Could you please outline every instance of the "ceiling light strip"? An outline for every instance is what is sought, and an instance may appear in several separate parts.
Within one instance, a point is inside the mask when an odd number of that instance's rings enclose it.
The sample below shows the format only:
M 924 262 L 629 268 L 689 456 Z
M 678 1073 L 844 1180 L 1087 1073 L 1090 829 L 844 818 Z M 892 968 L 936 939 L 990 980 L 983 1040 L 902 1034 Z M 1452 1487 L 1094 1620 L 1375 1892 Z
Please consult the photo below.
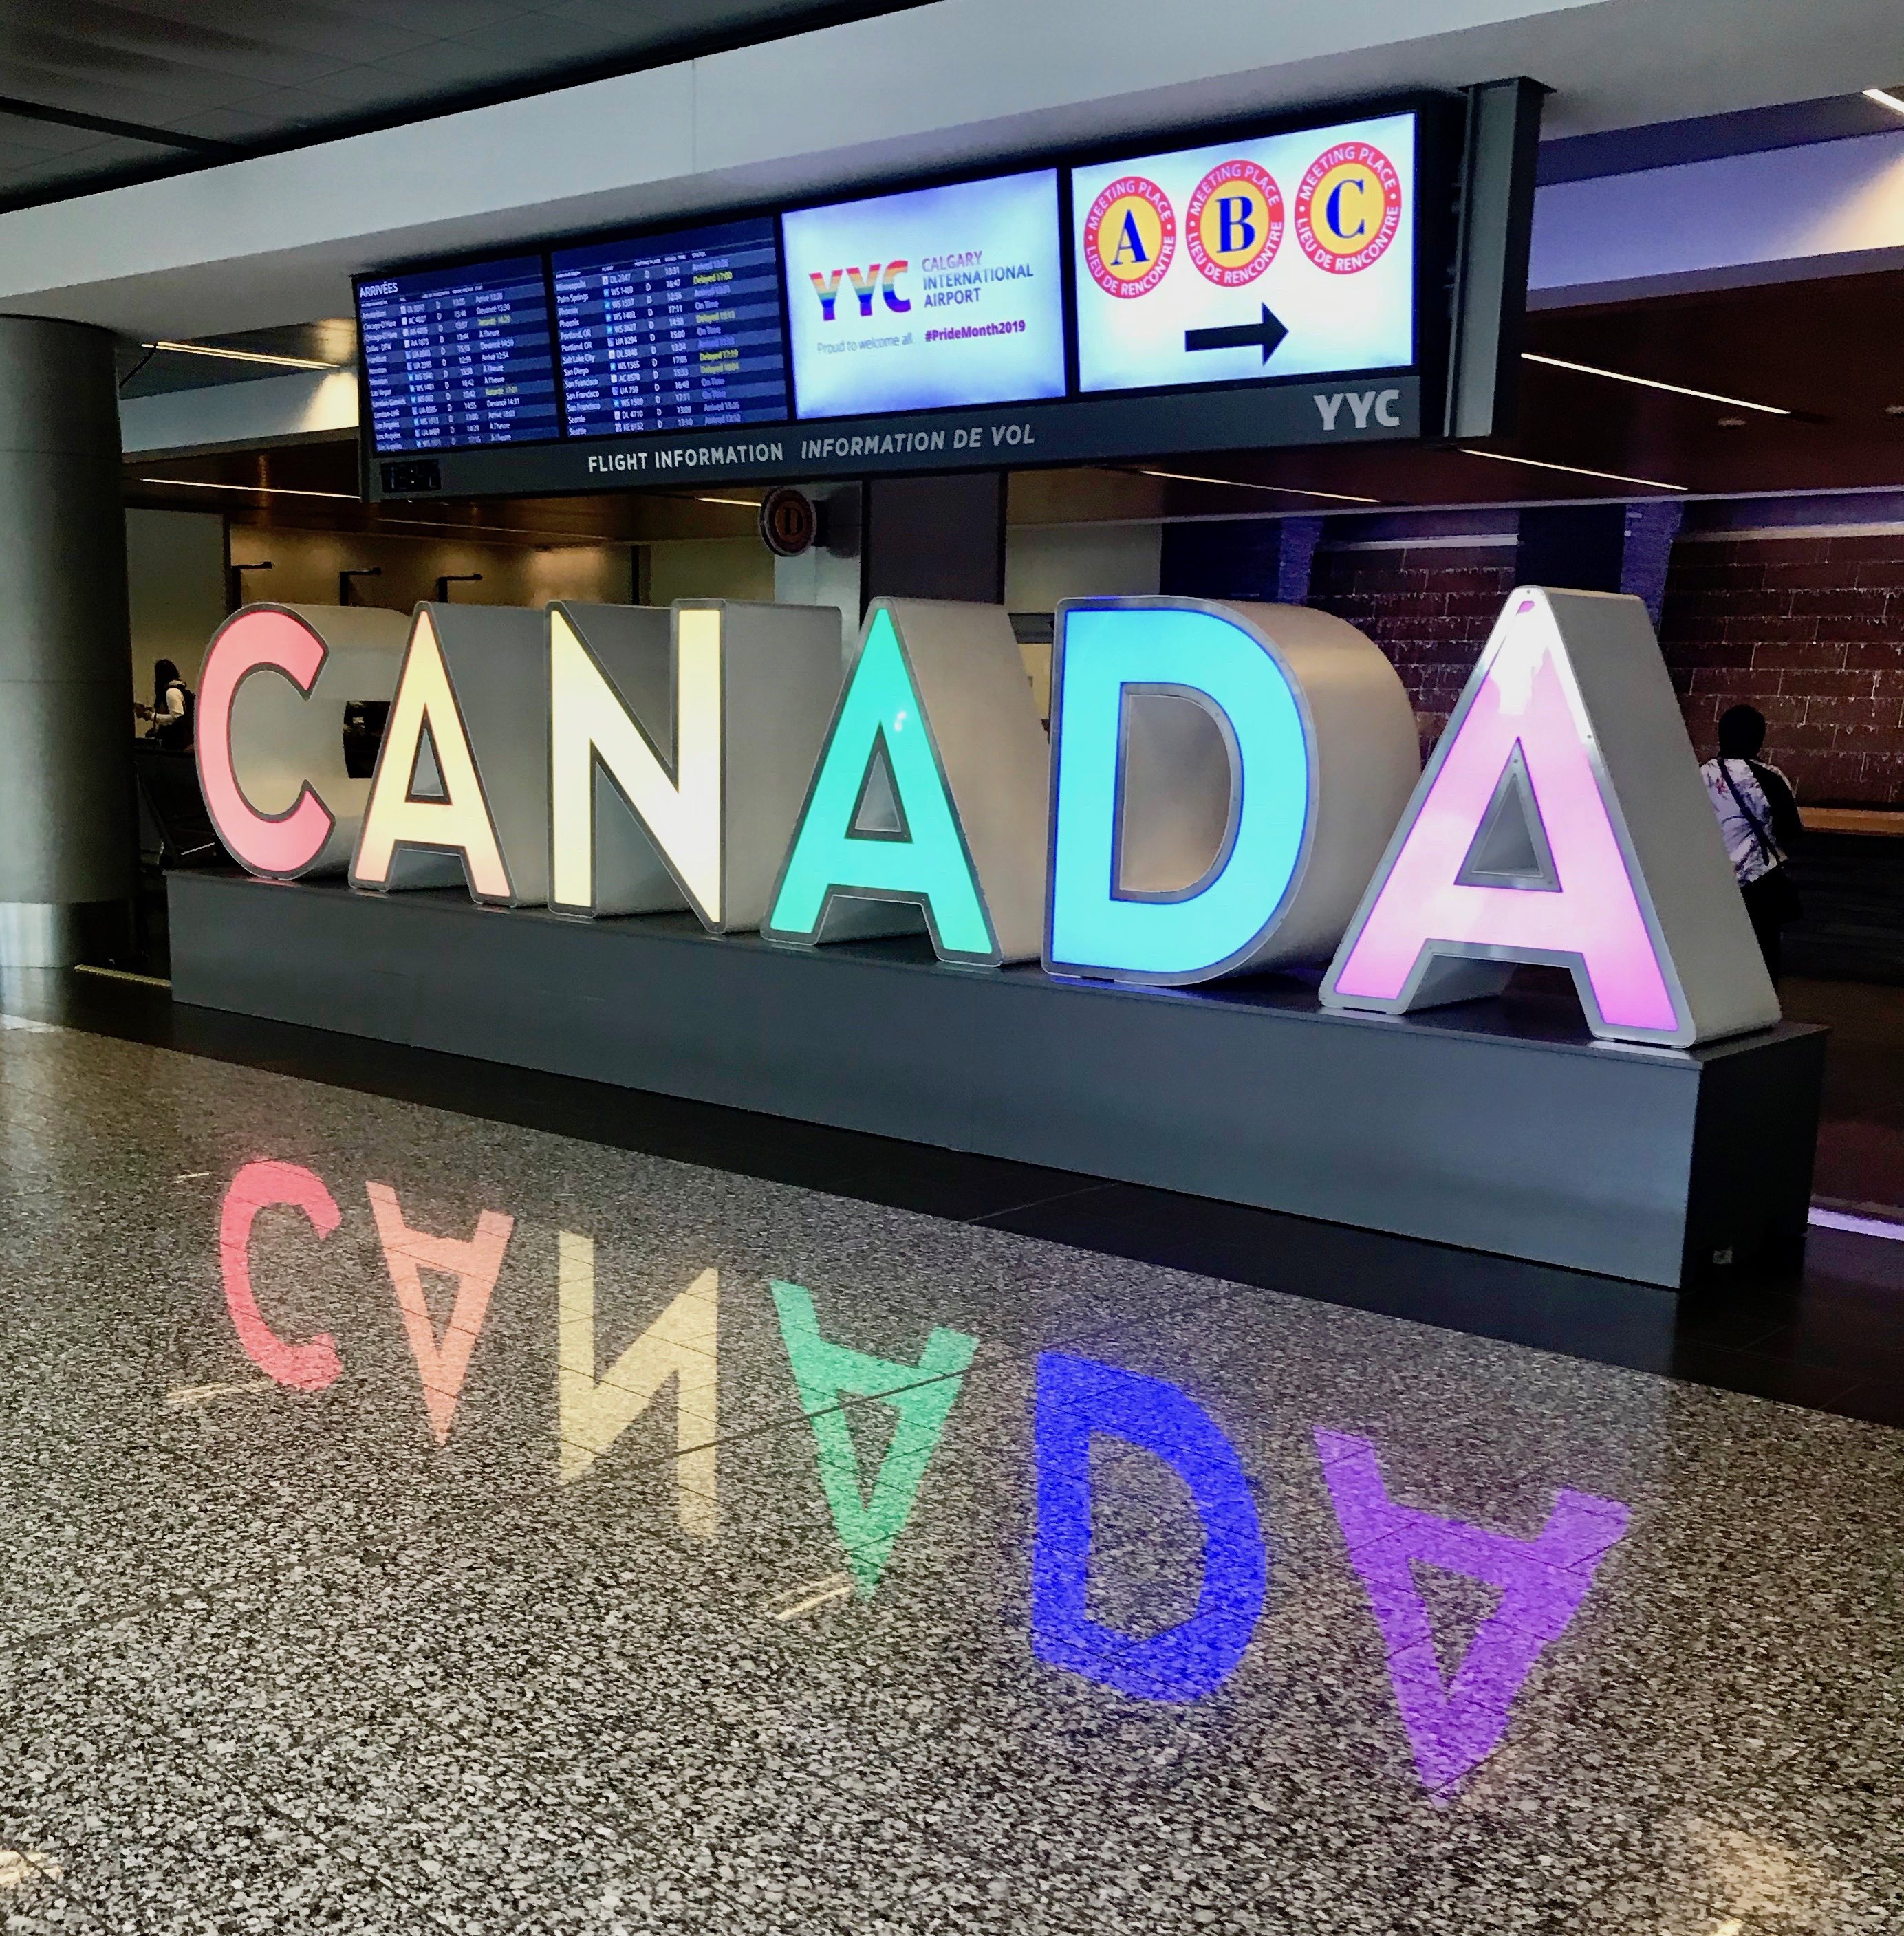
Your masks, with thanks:
M 1531 352 L 1522 352 L 1522 359 L 1525 361 L 1777 416 L 1788 417 L 1794 413 L 1789 409 L 1756 402 Z
M 1683 485 L 1612 473 L 1574 465 L 1460 446 L 1461 455 L 1603 480 L 1639 486 L 1677 493 L 1685 493 L 1690 488 Z
M 1862 90 L 1865 98 L 1901 116 L 1904 116 L 1904 98 L 1887 89 L 1874 87 Z
M 1371 505 L 1381 503 L 1377 498 L 1170 471 L 1143 467 L 1131 467 L 1137 474 L 1176 481 L 1192 482 L 1229 488 L 1276 493 L 1337 502 Z
M 332 362 L 284 355 L 245 350 L 177 340 L 160 340 L 141 345 L 149 350 L 190 355 L 230 361 L 309 371 L 334 371 L 344 367 Z
M 462 525 L 440 522 L 403 519 L 381 515 L 367 529 L 371 534 L 389 530 L 424 530 L 482 543 L 501 535 L 521 536 L 545 540 L 549 547 L 574 546 L 598 548 L 607 546 L 655 542 L 652 540 L 619 538 L 595 534 L 556 531 L 544 528 L 489 525 Z M 264 497 L 283 496 L 341 499 L 359 504 L 365 501 L 351 494 L 198 480 L 144 477 L 138 482 L 166 487 L 238 491 Z
M 265 497 L 283 496 L 331 499 L 357 502 L 363 501 L 357 494 L 287 487 L 252 485 L 204 480 L 147 477 L 140 478 L 140 483 L 172 488 L 200 489 L 241 492 Z

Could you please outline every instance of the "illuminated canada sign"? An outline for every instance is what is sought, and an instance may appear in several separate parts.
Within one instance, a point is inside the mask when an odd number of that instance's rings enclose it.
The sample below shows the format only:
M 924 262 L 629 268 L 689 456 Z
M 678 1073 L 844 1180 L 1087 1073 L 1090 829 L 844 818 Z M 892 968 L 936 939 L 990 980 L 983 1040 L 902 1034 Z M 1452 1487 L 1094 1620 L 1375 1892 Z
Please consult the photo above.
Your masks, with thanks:
M 254 605 L 229 619 L 212 641 L 202 679 L 198 755 L 205 800 L 225 845 L 253 873 L 283 881 L 343 871 L 363 891 L 463 885 L 479 902 L 592 918 L 688 910 L 712 933 L 750 931 L 793 948 L 917 930 L 922 918 L 940 960 L 981 970 L 1034 960 L 1058 978 L 1182 985 L 1282 965 L 1327 960 L 1324 1004 L 1389 1014 L 1495 993 L 1521 962 L 1568 968 L 1595 1034 L 1684 1046 L 1772 1024 L 1779 1018 L 1645 609 L 1631 597 L 1530 588 L 1512 593 L 1426 772 L 1418 775 L 1413 713 L 1393 667 L 1353 627 L 1306 608 L 1162 597 L 1078 599 L 1058 610 L 1048 743 L 1002 607 L 876 599 L 843 676 L 831 608 L 684 600 L 670 610 L 556 603 L 543 611 L 423 604 L 412 618 L 359 610 Z M 341 751 L 347 702 L 392 702 L 374 778 L 350 778 Z

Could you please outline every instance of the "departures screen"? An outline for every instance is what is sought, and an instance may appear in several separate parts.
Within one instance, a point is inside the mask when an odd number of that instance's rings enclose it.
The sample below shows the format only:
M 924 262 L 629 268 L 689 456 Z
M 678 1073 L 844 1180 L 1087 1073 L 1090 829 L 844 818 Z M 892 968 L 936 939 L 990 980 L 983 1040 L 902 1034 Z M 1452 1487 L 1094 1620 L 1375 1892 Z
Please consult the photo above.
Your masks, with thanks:
M 362 359 L 374 446 L 380 454 L 542 440 L 558 434 L 554 359 L 541 257 L 531 256 L 363 281 L 356 291 Z
M 873 198 L 791 213 L 782 217 L 785 268 L 798 415 L 802 419 L 1061 398 L 1066 390 L 1058 173 L 1045 171 Z
M 555 306 L 569 434 L 592 437 L 786 420 L 789 414 L 786 357 L 781 322 L 779 256 L 773 217 L 760 218 L 560 251 L 552 256 Z
M 1073 175 L 1072 217 L 1079 389 L 1088 392 L 1271 379 L 1321 371 L 1405 367 L 1415 359 L 1415 116 L 1404 113 L 1296 133 L 1223 143 L 1076 169 Z

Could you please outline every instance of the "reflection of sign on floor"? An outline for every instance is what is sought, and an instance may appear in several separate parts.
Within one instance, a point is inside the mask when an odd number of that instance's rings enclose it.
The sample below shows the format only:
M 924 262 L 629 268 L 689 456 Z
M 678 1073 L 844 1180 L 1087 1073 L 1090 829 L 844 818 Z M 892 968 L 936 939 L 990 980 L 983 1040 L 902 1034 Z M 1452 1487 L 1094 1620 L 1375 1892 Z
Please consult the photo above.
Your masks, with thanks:
M 1216 1416 L 1174 1384 L 1065 1352 L 1038 1358 L 1031 1438 L 1036 1509 L 1030 1565 L 1030 1646 L 1045 1664 L 1144 1701 L 1190 1704 L 1214 1694 L 1246 1662 L 1267 1600 L 1272 1568 L 1256 1478 Z M 1338 1526 L 1382 1637 L 1395 1700 L 1421 1783 L 1439 1801 L 1500 1744 L 1533 1666 L 1566 1632 L 1630 1520 L 1622 1503 L 1562 1488 L 1540 1529 L 1526 1537 L 1400 1503 L 1369 1439 L 1318 1429 L 1313 1439 Z M 913 1517 L 980 1341 L 969 1333 L 934 1326 L 916 1360 L 887 1360 L 829 1337 L 812 1292 L 778 1280 L 769 1287 L 776 1327 L 816 1456 L 818 1481 L 846 1568 L 771 1595 L 755 1611 L 779 1624 L 803 1620 L 837 1602 L 873 1599 Z M 587 1236 L 563 1231 L 558 1238 L 558 1483 L 583 1480 L 637 1421 L 672 1400 L 677 1450 L 652 1469 L 676 1490 L 681 1529 L 704 1541 L 719 1532 L 720 1273 L 704 1269 L 604 1369 L 595 1323 L 594 1244 Z M 417 1366 L 428 1430 L 446 1447 L 515 1224 L 489 1208 L 456 1221 L 473 1236 L 431 1233 L 411 1223 L 394 1187 L 371 1183 L 367 1197 Z M 349 1351 L 327 1335 L 298 1343 L 279 1336 L 261 1308 L 251 1253 L 260 1215 L 286 1206 L 302 1212 L 321 1241 L 343 1217 L 324 1181 L 301 1166 L 260 1160 L 241 1166 L 227 1186 L 218 1227 L 226 1299 L 240 1345 L 274 1382 L 291 1392 L 319 1391 L 349 1373 Z M 1152 1582 L 1159 1592 L 1194 1589 L 1194 1611 L 1162 1629 L 1131 1632 L 1103 1616 L 1099 1573 L 1116 1566 L 1117 1543 L 1100 1544 L 1118 1501 L 1092 1442 L 1114 1441 L 1170 1470 L 1187 1496 L 1197 1531 L 1181 1583 Z M 1449 1671 L 1411 1568 L 1419 1563 L 1480 1584 L 1500 1597 Z M 456 1308 L 440 1336 L 422 1297 L 419 1270 L 457 1279 Z M 876 1407 L 897 1415 L 876 1466 L 861 1458 L 853 1429 Z M 175 1390 L 172 1403 L 254 1387 L 228 1383 Z M 1161 1546 L 1173 1529 L 1140 1517 L 1144 1543 Z

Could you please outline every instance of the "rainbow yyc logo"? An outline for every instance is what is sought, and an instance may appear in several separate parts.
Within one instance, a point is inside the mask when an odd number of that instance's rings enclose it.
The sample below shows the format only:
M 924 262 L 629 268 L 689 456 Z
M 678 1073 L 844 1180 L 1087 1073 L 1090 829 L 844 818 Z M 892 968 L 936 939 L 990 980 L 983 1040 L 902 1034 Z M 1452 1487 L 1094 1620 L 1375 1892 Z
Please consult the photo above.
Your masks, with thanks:
M 810 272 L 810 278 L 819 303 L 823 321 L 830 322 L 837 319 L 837 305 L 843 280 L 849 283 L 858 300 L 859 316 L 863 319 L 872 316 L 876 295 L 882 298 L 889 311 L 905 313 L 913 307 L 910 301 L 898 292 L 895 280 L 910 268 L 908 259 L 901 258 L 882 264 L 874 261 L 864 271 L 858 266 L 832 269 L 828 276 L 819 271 Z

